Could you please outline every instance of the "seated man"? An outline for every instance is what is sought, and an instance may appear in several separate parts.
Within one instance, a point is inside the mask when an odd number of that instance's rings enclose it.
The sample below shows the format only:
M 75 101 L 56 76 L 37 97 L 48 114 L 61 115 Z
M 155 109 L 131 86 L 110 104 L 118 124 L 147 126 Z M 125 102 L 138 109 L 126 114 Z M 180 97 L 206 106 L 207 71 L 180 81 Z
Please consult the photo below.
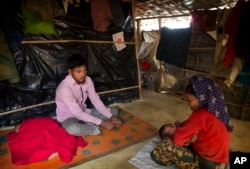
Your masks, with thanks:
M 85 60 L 81 55 L 77 54 L 72 54 L 67 61 L 68 67 L 68 74 L 62 82 L 57 87 L 55 100 L 56 102 L 56 111 L 57 119 L 69 134 L 77 136 L 91 135 L 95 135 L 100 133 L 99 126 L 106 129 L 111 130 L 121 125 L 121 121 L 116 117 L 117 113 L 114 109 L 110 109 L 106 107 L 100 99 L 99 95 L 96 93 L 93 82 L 89 76 L 87 76 L 87 64 Z M 88 97 L 96 109 L 88 109 L 86 103 L 85 103 Z

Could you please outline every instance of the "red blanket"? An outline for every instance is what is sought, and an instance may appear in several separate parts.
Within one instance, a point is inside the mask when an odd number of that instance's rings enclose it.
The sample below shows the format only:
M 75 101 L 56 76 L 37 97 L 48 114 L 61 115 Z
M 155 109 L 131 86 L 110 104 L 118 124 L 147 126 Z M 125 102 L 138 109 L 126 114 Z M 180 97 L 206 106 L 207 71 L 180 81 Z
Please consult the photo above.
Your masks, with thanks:
M 87 142 L 83 141 L 83 137 L 69 135 L 60 125 L 57 121 L 48 117 L 41 117 L 37 118 L 31 118 L 23 121 L 20 126 L 18 132 L 13 131 L 7 134 L 7 139 L 9 144 L 11 155 L 11 159 L 13 164 L 18 165 L 24 165 L 44 160 L 48 158 L 51 154 L 57 152 L 61 160 L 65 162 L 70 162 L 75 154 L 78 146 L 83 147 L 87 146 Z

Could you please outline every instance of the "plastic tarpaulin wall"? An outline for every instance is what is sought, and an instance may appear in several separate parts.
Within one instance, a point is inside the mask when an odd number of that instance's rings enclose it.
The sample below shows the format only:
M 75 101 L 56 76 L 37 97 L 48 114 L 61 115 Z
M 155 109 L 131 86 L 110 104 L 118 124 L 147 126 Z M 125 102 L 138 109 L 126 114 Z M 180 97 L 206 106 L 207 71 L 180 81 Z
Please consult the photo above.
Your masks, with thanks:
M 99 32 L 89 28 L 64 20 L 54 20 L 57 35 L 47 35 L 41 34 L 24 36 L 25 41 L 34 40 L 41 42 L 47 39 L 48 43 L 24 43 L 19 45 L 20 49 L 13 54 L 18 72 L 20 77 L 20 83 L 14 84 L 10 84 L 6 81 L 0 81 L 0 127 L 16 125 L 23 120 L 30 117 L 43 116 L 54 116 L 56 106 L 54 102 L 55 90 L 57 86 L 67 73 L 66 62 L 68 57 L 74 53 L 79 53 L 88 60 L 88 75 L 93 79 L 97 92 L 101 93 L 100 97 L 107 106 L 113 103 L 130 102 L 139 99 L 138 72 L 134 43 L 126 44 L 126 48 L 118 52 L 113 43 L 105 43 L 112 40 L 112 34 L 123 31 L 121 28 L 113 28 L 106 32 Z M 127 31 L 124 31 L 124 41 L 132 41 L 133 35 L 133 28 L 126 28 Z M 48 102 L 52 103 L 28 109 L 21 109 L 27 106 L 36 105 Z M 18 109 L 21 110 L 14 113 L 4 114 L 6 112 Z M 54 42 L 50 43 L 49 40 L 57 40 L 61 42 Z M 79 42 L 69 40 L 81 40 Z M 91 107 L 91 102 L 88 106 Z

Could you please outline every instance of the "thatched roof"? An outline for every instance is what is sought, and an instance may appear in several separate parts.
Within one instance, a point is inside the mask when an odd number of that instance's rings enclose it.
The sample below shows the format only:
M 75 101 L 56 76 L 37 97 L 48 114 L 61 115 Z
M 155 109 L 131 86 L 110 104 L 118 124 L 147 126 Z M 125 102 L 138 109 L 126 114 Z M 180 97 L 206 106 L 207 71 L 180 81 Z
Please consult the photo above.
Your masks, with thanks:
M 150 18 L 168 17 L 175 16 L 181 16 L 190 14 L 191 11 L 199 10 L 203 10 L 223 8 L 230 8 L 234 7 L 237 1 L 238 0 L 135 0 L 135 19 Z

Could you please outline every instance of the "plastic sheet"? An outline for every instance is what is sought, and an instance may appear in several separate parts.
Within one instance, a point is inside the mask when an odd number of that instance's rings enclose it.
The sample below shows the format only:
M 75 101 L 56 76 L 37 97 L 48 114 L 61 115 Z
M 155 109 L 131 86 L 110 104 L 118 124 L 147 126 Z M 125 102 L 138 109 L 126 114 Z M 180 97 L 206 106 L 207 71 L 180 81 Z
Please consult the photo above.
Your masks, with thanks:
M 114 91 L 99 95 L 106 105 L 121 102 L 130 102 L 139 99 L 139 88 L 118 91 L 122 88 L 126 88 L 134 86 L 138 86 L 138 75 L 135 51 L 135 45 L 128 43 L 126 48 L 118 52 L 112 43 L 100 43 L 100 41 L 112 41 L 112 34 L 123 30 L 120 28 L 111 28 L 106 32 L 98 32 L 89 27 L 83 26 L 75 22 L 69 21 L 67 18 L 54 21 L 58 34 L 54 35 L 31 34 L 24 35 L 21 31 L 20 34 L 25 41 L 34 40 L 40 41 L 42 40 L 63 40 L 59 43 L 46 43 L 20 44 L 20 49 L 13 54 L 21 81 L 17 84 L 10 84 L 6 81 L 0 81 L 0 127 L 15 125 L 27 118 L 39 116 L 55 116 L 55 103 L 19 111 L 13 113 L 1 115 L 2 113 L 32 105 L 49 102 L 54 100 L 56 87 L 67 74 L 66 63 L 68 57 L 74 53 L 79 53 L 88 60 L 88 75 L 93 79 L 97 92 Z M 125 41 L 131 41 L 133 37 L 132 27 L 125 26 L 129 32 L 124 31 L 124 37 Z M 75 42 L 65 42 L 64 40 L 92 40 L 97 43 Z M 22 30 L 22 24 L 19 30 Z M 88 107 L 91 107 L 90 102 Z

